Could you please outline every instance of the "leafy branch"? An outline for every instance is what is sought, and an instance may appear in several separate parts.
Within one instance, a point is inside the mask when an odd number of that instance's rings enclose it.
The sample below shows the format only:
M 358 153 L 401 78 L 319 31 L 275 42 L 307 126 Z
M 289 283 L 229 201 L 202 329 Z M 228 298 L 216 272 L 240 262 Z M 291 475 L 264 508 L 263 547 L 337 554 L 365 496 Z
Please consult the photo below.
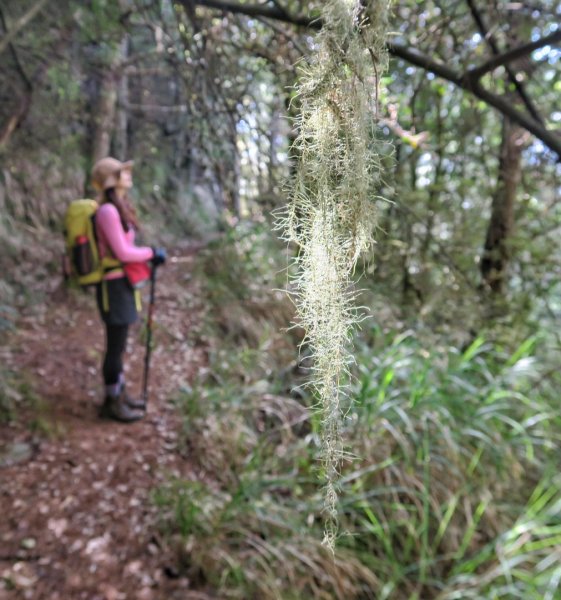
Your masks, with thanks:
M 530 116 L 517 109 L 507 97 L 487 91 L 480 81 L 481 77 L 487 72 L 527 55 L 535 50 L 561 42 L 561 31 L 557 31 L 552 34 L 514 48 L 502 54 L 497 50 L 497 56 L 478 67 L 469 69 L 464 73 L 459 73 L 437 60 L 401 43 L 388 43 L 387 48 L 389 53 L 395 57 L 430 72 L 462 89 L 471 93 L 532 134 L 541 141 L 561 159 L 561 137 L 556 133 L 546 128 L 540 121 L 541 117 Z M 321 18 L 291 15 L 287 10 L 280 8 L 278 1 L 274 5 L 258 4 L 243 4 L 226 0 L 179 0 L 185 7 L 194 5 L 254 17 L 260 17 L 283 22 L 298 26 L 320 30 L 323 25 Z

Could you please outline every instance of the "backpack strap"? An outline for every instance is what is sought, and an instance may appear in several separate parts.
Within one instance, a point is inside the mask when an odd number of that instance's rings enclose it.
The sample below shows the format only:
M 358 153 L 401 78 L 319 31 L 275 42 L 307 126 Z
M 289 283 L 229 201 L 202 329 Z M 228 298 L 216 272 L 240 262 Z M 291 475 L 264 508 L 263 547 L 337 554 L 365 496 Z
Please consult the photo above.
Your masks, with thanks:
M 111 255 L 111 249 L 108 247 L 106 248 L 109 255 L 101 257 L 99 249 L 99 240 L 97 232 L 96 219 L 96 214 L 94 213 L 91 218 L 93 233 L 97 250 L 99 263 L 103 271 L 103 274 L 120 269 L 122 269 L 122 263 L 116 258 Z
M 94 213 L 91 218 L 93 233 L 100 263 L 104 274 L 119 271 L 125 276 L 122 263 L 112 256 L 99 257 L 99 241 L 97 233 L 96 220 L 96 214 Z M 107 280 L 102 277 L 101 284 L 102 308 L 103 312 L 109 312 L 109 297 L 107 284 Z M 138 312 L 141 312 L 142 306 L 141 294 L 139 289 L 135 288 L 133 292 L 134 296 L 135 305 Z M 110 254 L 111 250 L 109 247 L 107 249 Z
M 108 292 L 107 281 L 104 277 L 105 274 L 111 272 L 120 271 L 124 274 L 122 267 L 122 263 L 112 256 L 107 256 L 101 257 L 99 250 L 99 240 L 97 232 L 96 219 L 96 214 L 94 213 L 91 218 L 93 233 L 98 254 L 99 263 L 103 273 L 101 281 L 101 292 L 102 308 L 103 312 L 109 312 L 109 296 Z M 110 252 L 110 248 L 106 249 Z
M 140 289 L 136 288 L 134 290 L 134 295 L 136 308 L 139 313 L 141 312 L 142 308 L 142 302 L 141 298 Z
M 107 280 L 103 279 L 102 278 L 101 285 L 102 307 L 103 312 L 108 313 L 109 311 L 109 300 L 107 284 Z

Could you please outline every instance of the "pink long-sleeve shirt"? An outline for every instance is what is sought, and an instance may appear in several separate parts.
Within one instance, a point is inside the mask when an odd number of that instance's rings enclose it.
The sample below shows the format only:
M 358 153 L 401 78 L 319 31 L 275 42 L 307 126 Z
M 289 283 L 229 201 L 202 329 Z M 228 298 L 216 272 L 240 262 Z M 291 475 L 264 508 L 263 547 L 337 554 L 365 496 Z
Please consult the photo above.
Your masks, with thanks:
M 153 258 L 153 252 L 152 248 L 145 246 L 134 246 L 135 232 L 131 227 L 128 232 L 124 230 L 117 208 L 112 203 L 103 203 L 96 212 L 96 230 L 98 241 L 99 254 L 101 258 L 110 255 L 114 257 L 123 263 L 138 262 L 144 262 Z M 104 277 L 104 279 L 112 279 L 123 277 L 122 271 L 109 271 Z

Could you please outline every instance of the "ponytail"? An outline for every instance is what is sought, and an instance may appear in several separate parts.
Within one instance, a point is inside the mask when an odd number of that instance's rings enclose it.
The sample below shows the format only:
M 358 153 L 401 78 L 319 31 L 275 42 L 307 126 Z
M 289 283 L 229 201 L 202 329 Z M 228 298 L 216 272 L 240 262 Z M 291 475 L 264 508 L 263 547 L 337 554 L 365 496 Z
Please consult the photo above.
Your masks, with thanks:
M 115 186 L 105 189 L 103 196 L 103 201 L 113 204 L 117 208 L 121 221 L 123 227 L 125 231 L 129 231 L 130 228 L 137 229 L 139 228 L 138 220 L 135 209 L 129 200 L 126 194 L 121 197 L 117 194 Z

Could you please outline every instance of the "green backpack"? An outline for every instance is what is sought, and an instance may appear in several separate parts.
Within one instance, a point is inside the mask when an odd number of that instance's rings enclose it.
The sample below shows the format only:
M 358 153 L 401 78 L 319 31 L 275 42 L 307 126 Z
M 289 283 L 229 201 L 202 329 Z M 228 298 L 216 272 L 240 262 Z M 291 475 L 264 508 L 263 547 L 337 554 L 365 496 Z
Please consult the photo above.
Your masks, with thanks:
M 95 228 L 95 215 L 99 206 L 95 200 L 81 199 L 70 203 L 64 216 L 64 233 L 66 248 L 64 264 L 64 272 L 66 277 L 76 282 L 81 286 L 89 286 L 101 282 L 105 271 L 108 269 L 120 266 L 119 260 L 109 257 L 105 257 L 100 261 Z

